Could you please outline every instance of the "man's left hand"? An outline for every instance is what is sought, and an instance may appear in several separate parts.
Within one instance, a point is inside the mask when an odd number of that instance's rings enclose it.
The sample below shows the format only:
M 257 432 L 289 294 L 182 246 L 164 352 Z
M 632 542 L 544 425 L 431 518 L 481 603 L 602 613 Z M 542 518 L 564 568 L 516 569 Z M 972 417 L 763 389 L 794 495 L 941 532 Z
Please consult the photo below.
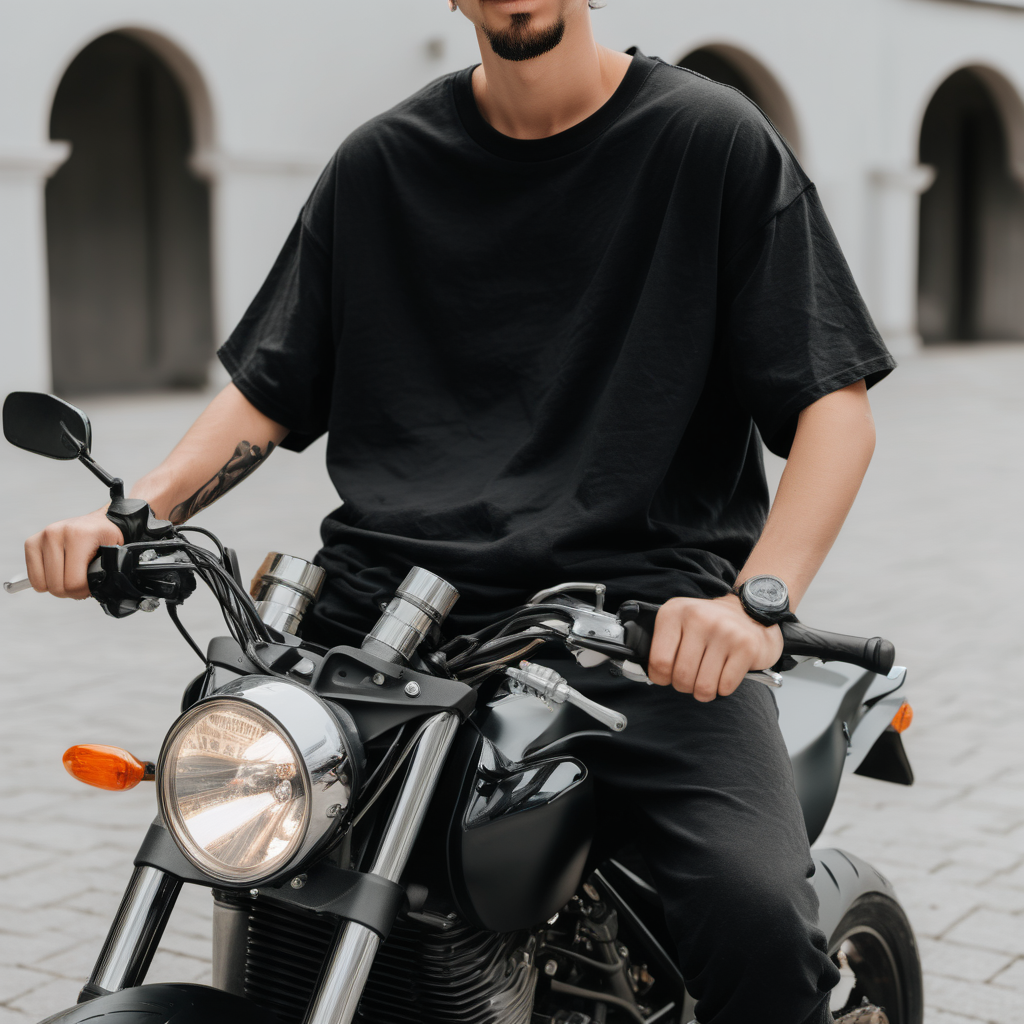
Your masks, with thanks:
M 679 692 L 692 694 L 699 701 L 706 702 L 734 693 L 749 671 L 771 668 L 782 656 L 783 640 L 779 626 L 764 627 L 746 614 L 737 596 L 731 594 L 715 599 L 674 598 L 665 603 L 658 612 L 649 659 L 648 676 L 653 683 L 664 686 L 670 685 Z

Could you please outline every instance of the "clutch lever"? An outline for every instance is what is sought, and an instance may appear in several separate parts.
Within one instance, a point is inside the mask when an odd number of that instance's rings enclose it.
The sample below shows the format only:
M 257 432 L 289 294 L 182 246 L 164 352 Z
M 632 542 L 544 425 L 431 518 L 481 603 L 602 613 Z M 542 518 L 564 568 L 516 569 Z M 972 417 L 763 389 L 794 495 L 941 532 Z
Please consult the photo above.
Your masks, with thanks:
M 536 697 L 548 705 L 570 703 L 615 732 L 621 732 L 626 728 L 628 721 L 625 715 L 597 703 L 576 690 L 556 671 L 548 667 L 534 664 L 524 660 L 520 662 L 519 668 L 506 668 L 510 691 Z

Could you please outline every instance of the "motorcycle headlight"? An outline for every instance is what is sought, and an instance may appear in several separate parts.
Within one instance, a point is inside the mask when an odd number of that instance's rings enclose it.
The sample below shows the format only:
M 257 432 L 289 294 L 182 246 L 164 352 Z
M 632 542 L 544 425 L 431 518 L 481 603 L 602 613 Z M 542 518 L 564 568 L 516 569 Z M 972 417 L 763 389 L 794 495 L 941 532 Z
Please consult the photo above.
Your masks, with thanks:
M 251 677 L 228 686 L 191 708 L 174 724 L 165 741 L 158 764 L 158 797 L 161 813 L 181 851 L 192 863 L 215 879 L 242 884 L 272 877 L 304 859 L 347 822 L 362 757 L 354 725 L 342 708 L 329 706 L 304 687 L 277 678 Z

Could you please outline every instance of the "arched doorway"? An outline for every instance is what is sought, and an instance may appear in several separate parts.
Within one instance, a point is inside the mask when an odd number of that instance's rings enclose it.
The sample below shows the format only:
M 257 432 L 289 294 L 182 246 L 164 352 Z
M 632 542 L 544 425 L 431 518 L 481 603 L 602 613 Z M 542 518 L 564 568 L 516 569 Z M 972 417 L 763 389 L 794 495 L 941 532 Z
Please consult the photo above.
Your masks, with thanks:
M 764 65 L 751 55 L 735 47 L 722 44 L 703 47 L 693 51 L 677 63 L 681 66 L 741 91 L 760 107 L 787 141 L 796 154 L 800 155 L 800 133 L 792 106 L 778 81 Z
M 178 80 L 150 47 L 127 34 L 111 33 L 92 42 L 72 61 L 57 90 L 51 116 L 51 138 L 71 142 L 71 156 L 48 183 L 46 197 L 53 383 L 58 393 L 75 393 L 199 385 L 204 383 L 213 348 L 209 189 L 188 167 L 194 137 L 188 103 Z
M 962 69 L 947 79 L 934 95 L 923 120 L 920 144 L 920 161 L 936 170 L 934 184 L 921 197 L 918 308 L 919 332 L 926 343 L 1024 339 L 1024 190 L 1012 171 L 1009 129 L 1024 130 L 1024 124 L 1013 126 L 1006 124 L 1006 111 L 984 70 Z

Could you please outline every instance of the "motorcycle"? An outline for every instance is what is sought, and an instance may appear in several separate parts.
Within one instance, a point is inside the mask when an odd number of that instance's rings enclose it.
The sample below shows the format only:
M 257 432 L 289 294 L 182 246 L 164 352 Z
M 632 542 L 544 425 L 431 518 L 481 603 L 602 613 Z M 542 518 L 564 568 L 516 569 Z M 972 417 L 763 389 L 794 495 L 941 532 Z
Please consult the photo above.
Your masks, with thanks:
M 528 603 L 474 634 L 446 640 L 441 629 L 459 594 L 446 581 L 413 567 L 360 647 L 325 648 L 301 639 L 298 629 L 323 580 L 323 570 L 297 557 L 271 553 L 246 591 L 234 552 L 206 529 L 163 522 L 93 460 L 88 416 L 52 395 L 9 394 L 3 409 L 4 436 L 18 447 L 50 458 L 82 461 L 110 490 L 108 517 L 122 530 L 124 544 L 102 547 L 87 571 L 91 595 L 115 618 L 165 606 L 174 625 L 203 661 L 154 764 L 118 748 L 81 745 L 64 754 L 65 765 L 78 779 L 113 790 L 153 780 L 159 809 L 135 856 L 134 871 L 78 1005 L 50 1016 L 44 1024 L 244 1021 L 259 1024 L 604 1024 L 687 1024 L 694 1005 L 675 961 L 658 893 L 637 853 L 627 847 L 595 861 L 592 844 L 601 811 L 575 741 L 628 728 L 625 716 L 590 699 L 564 677 L 601 667 L 642 687 L 657 607 L 634 600 L 608 611 L 603 584 L 571 582 L 538 592 Z M 845 772 L 910 785 L 914 777 L 900 736 L 912 716 L 891 642 L 825 633 L 794 621 L 783 625 L 785 657 L 772 671 L 750 673 L 743 684 L 774 687 L 810 842 L 825 826 Z M 868 1002 L 885 1007 L 892 1024 L 922 1024 L 922 975 L 913 931 L 889 881 L 856 855 L 835 848 L 812 851 L 821 925 L 842 978 L 830 1001 L 836 1016 Z M 146 973 L 183 883 L 210 888 L 213 901 L 213 986 L 145 983 Z M 200 580 L 220 603 L 228 631 L 201 650 L 177 614 Z M 25 577 L 4 584 L 9 593 L 28 587 Z

